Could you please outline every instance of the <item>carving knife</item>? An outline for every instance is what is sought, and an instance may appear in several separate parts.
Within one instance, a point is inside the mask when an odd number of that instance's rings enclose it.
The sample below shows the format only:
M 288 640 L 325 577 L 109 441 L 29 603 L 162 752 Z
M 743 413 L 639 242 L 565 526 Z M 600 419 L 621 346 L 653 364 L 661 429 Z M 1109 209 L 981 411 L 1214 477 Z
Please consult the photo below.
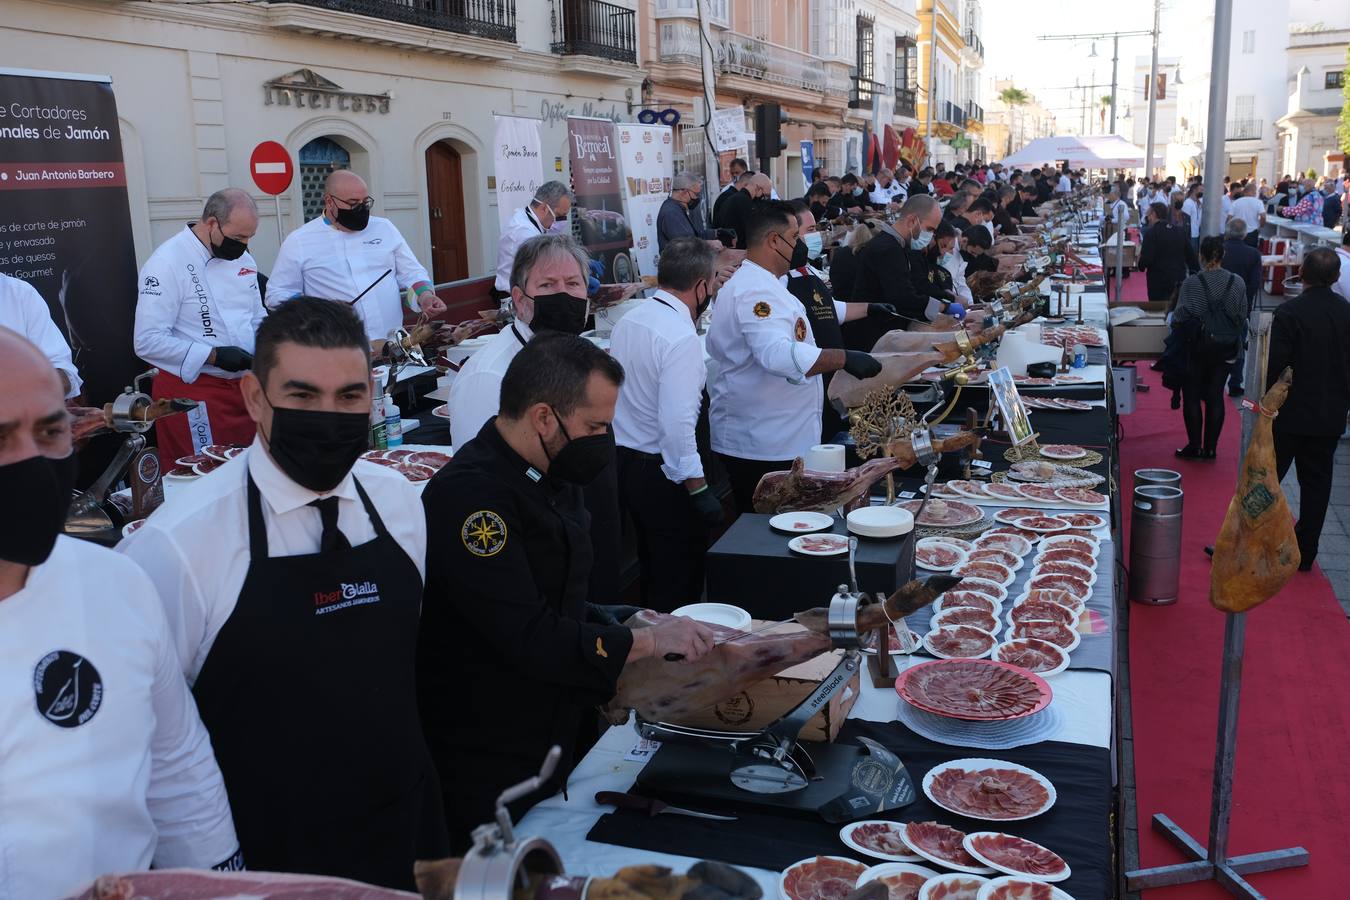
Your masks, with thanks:
M 602 805 L 611 805 L 616 807 L 645 813 L 652 817 L 664 813 L 683 815 L 698 818 L 719 821 L 737 821 L 735 816 L 720 815 L 671 806 L 659 800 L 626 793 L 603 791 L 595 795 L 596 802 Z

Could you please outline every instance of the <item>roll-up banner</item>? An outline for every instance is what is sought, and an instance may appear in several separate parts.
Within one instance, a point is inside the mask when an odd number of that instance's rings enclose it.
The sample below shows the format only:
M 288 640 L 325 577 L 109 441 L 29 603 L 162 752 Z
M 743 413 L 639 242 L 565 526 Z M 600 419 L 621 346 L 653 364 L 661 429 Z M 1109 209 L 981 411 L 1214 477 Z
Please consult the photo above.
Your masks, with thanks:
M 655 275 L 657 267 L 657 216 L 664 201 L 669 195 L 673 176 L 672 131 L 668 125 L 619 124 L 615 126 L 619 138 L 620 160 L 624 178 L 627 218 L 633 234 L 633 255 L 638 275 Z
M 608 119 L 568 117 L 568 144 L 574 207 L 572 217 L 575 231 L 592 258 L 602 262 L 603 270 L 600 280 L 606 283 L 626 283 L 638 280 L 630 252 L 633 245 L 633 234 L 623 212 L 623 192 L 614 122 Z
M 69 340 L 88 404 L 100 405 L 111 400 L 142 369 L 133 352 L 133 331 L 138 277 L 117 111 L 110 77 L 104 76 L 0 68 L 0 271 L 28 282 L 42 295 L 56 323 Z
M 538 119 L 496 115 L 495 120 L 494 163 L 498 209 L 499 227 L 504 232 L 514 213 L 528 204 L 544 180 Z

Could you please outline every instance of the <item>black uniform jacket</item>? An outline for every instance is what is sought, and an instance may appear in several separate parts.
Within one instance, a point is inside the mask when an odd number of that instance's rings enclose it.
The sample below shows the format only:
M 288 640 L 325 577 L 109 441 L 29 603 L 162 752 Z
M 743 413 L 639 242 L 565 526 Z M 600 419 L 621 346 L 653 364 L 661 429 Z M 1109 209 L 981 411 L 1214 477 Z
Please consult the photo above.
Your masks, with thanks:
M 1147 293 L 1149 301 L 1168 301 L 1177 287 L 1190 273 L 1199 270 L 1199 262 L 1187 229 L 1164 222 L 1158 222 L 1148 228 L 1143 234 L 1137 268 L 1146 272 Z
M 1290 365 L 1294 370 L 1290 393 L 1273 424 L 1275 431 L 1293 435 L 1338 436 L 1344 432 L 1347 412 L 1350 407 L 1350 303 L 1328 287 L 1307 288 L 1300 296 L 1277 306 L 1272 322 L 1267 374 L 1268 386 Z
M 556 483 L 517 455 L 497 432 L 495 417 L 428 484 L 422 497 L 428 524 L 427 574 L 418 653 L 419 701 L 428 742 L 442 779 L 453 841 L 457 831 L 491 819 L 493 800 L 502 789 L 535 774 L 552 744 L 563 747 L 563 757 L 552 785 L 527 800 L 533 802 L 551 794 L 570 770 L 577 727 L 585 710 L 610 700 L 632 644 L 632 633 L 587 603 L 591 554 L 588 518 L 578 486 Z
M 911 277 L 911 252 L 887 229 L 883 229 L 863 246 L 856 256 L 858 265 L 851 298 L 854 302 L 883 302 L 893 304 L 900 316 L 923 321 L 928 296 L 918 294 L 914 289 Z

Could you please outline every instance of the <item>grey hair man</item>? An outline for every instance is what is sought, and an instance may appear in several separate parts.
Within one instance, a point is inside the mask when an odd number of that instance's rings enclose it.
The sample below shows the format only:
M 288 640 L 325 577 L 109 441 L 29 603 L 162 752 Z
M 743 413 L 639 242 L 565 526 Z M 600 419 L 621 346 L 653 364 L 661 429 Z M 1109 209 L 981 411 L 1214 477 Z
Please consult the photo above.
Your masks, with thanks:
M 673 176 L 671 194 L 663 203 L 658 213 L 657 222 L 658 251 L 663 251 L 669 242 L 682 238 L 691 237 L 710 239 L 715 238 L 715 231 L 704 224 L 703 216 L 699 211 L 702 194 L 702 181 L 692 173 L 685 171 Z
M 511 291 L 511 274 L 516 254 L 524 243 L 543 234 L 568 232 L 566 221 L 571 209 L 571 196 L 566 185 L 559 181 L 547 181 L 539 187 L 528 204 L 515 212 L 503 230 L 499 239 L 498 258 L 494 288 L 499 299 L 505 298 Z

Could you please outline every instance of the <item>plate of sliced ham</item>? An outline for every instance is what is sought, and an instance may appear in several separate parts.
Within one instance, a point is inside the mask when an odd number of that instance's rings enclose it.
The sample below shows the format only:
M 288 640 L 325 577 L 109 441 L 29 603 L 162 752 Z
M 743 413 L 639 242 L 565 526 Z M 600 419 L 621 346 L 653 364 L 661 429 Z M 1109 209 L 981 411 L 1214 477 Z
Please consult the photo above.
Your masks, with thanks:
M 1070 610 L 1074 615 L 1076 622 L 1086 608 L 1085 602 L 1077 598 L 1067 591 L 1052 589 L 1035 589 L 1026 592 L 1019 596 L 1013 605 L 1017 606 L 1032 600 L 1041 600 L 1056 604 Z
M 202 448 L 201 452 L 207 456 L 220 462 L 228 461 L 232 456 L 231 451 L 235 451 L 242 449 L 233 445 L 217 444 L 212 444 Z
M 1000 585 L 1005 588 L 1012 583 L 1016 574 L 1009 568 L 991 560 L 980 561 L 964 561 L 955 568 L 951 570 L 953 575 L 983 579 Z
M 975 859 L 964 847 L 965 833 L 948 825 L 932 821 L 907 823 L 902 828 L 902 839 L 907 847 L 925 860 L 959 872 L 974 874 L 988 874 L 996 872 L 994 868 Z
M 997 645 L 992 654 L 993 659 L 1026 669 L 1047 679 L 1067 669 L 1070 660 L 1069 653 L 1054 643 L 1035 638 L 1015 638 Z
M 991 635 L 996 634 L 1000 628 L 998 620 L 988 611 L 974 607 L 956 607 L 946 609 L 939 612 L 934 616 L 931 622 L 931 627 L 935 629 L 950 626 L 967 626 L 979 629 Z M 966 654 L 945 654 L 949 656 L 966 656 Z
M 1049 779 L 1030 768 L 1006 761 L 983 758 L 967 758 L 940 764 L 929 771 L 923 779 L 922 789 L 933 803 L 955 814 L 985 821 L 1018 821 L 1035 817 L 1049 810 L 1056 802 L 1056 792 Z
M 921 856 L 912 852 L 902 839 L 903 824 L 895 822 L 880 820 L 864 820 L 847 824 L 839 832 L 840 840 L 852 849 L 871 857 L 888 861 L 904 862 L 923 860 Z
M 189 466 L 185 466 L 177 465 L 165 472 L 163 477 L 167 481 L 179 483 L 194 480 L 200 476 Z
M 966 558 L 965 552 L 953 545 L 940 542 L 935 542 L 915 547 L 915 563 L 919 568 L 941 572 L 949 572 L 964 562 Z
M 418 451 L 412 453 L 403 460 L 410 464 L 427 466 L 433 469 L 438 470 L 450 462 L 451 456 L 447 453 L 436 451 Z
M 944 874 L 929 880 L 920 891 L 918 900 L 977 900 L 979 891 L 990 880 L 981 876 L 965 873 L 953 873 Z
M 450 417 L 448 406 L 443 404 L 434 408 L 431 413 L 435 416 L 448 420 Z
M 1066 411 L 1088 411 L 1093 408 L 1091 403 L 1081 400 L 1073 398 L 1054 398 L 1055 404 Z
M 1008 625 L 1014 625 L 1020 621 L 1035 620 L 1045 620 L 1056 621 L 1071 628 L 1075 626 L 1078 619 L 1073 610 L 1043 597 L 1028 599 L 1012 607 L 1008 615 Z
M 919 517 L 919 511 L 922 501 L 916 500 L 906 501 L 898 505 L 917 517 L 916 524 L 929 527 L 956 527 L 980 521 L 984 514 L 975 506 L 964 501 L 931 499 Z
M 886 886 L 888 896 L 886 900 L 917 900 L 920 891 L 926 882 L 939 874 L 936 871 L 913 863 L 885 863 L 868 869 L 857 879 L 856 888 L 877 880 Z
M 177 466 L 190 467 L 203 463 L 214 461 L 221 461 L 214 457 L 210 456 L 204 453 L 190 455 L 181 457 L 174 461 Z
M 796 534 L 802 534 L 820 531 L 832 527 L 835 518 L 825 513 L 819 512 L 788 512 L 775 515 L 769 520 L 769 524 L 772 529 L 782 532 Z
M 1023 495 L 1012 485 L 996 482 L 992 482 L 983 486 L 988 498 L 1013 502 L 1019 502 L 1023 499 Z
M 1086 488 L 1068 487 L 1058 488 L 1055 492 L 1060 500 L 1076 505 L 1089 506 L 1101 505 L 1107 503 L 1107 497 L 1101 493 Z
M 1069 460 L 1081 459 L 1087 456 L 1087 452 L 1082 446 L 1063 444 L 1047 444 L 1040 447 L 1040 455 L 1048 459 Z
M 997 511 L 994 516 L 995 521 L 1021 529 L 1020 521 L 1023 517 L 1041 515 L 1044 511 L 1038 508 L 1009 507 Z
M 958 495 L 972 499 L 981 500 L 988 500 L 990 496 L 986 491 L 984 485 L 978 482 L 962 480 L 947 481 L 947 487 Z
M 998 642 L 996 637 L 991 633 L 969 625 L 947 625 L 933 629 L 923 637 L 923 646 L 931 654 L 942 659 L 973 659 L 987 657 Z M 952 612 L 962 612 L 958 609 Z
M 1040 544 L 1040 550 L 1043 552 L 1052 548 L 1070 547 L 1090 553 L 1094 558 L 1098 555 L 1099 547 L 1099 542 L 1096 537 L 1090 534 L 1073 534 L 1071 535 L 1053 535 L 1045 537 Z
M 1002 584 L 982 578 L 972 577 L 963 578 L 956 589 L 960 591 L 973 592 L 983 594 L 1000 603 L 1007 599 L 1007 590 Z
M 1042 562 L 1067 561 L 1091 569 L 1095 569 L 1097 556 L 1077 548 L 1063 545 L 1053 546 L 1038 553 L 1033 562 L 1038 565 Z
M 983 886 L 977 895 L 976 900 L 1075 900 L 1071 896 L 1054 885 L 1031 880 L 1021 876 L 1005 876 L 990 881 Z
M 1072 513 L 1065 512 L 1058 515 L 1069 522 L 1076 529 L 1093 529 L 1105 527 L 1107 523 L 1104 517 L 1095 513 L 1076 512 Z
M 1006 532 L 991 532 L 981 536 L 974 541 L 975 547 L 979 549 L 991 548 L 1004 550 L 1019 557 L 1024 557 L 1032 551 L 1032 542 L 1019 535 Z
M 1000 872 L 1040 882 L 1059 882 L 1071 876 L 1070 868 L 1063 858 L 1042 845 L 1018 836 L 996 832 L 976 832 L 964 836 L 963 847 L 972 857 Z
M 223 462 L 215 458 L 209 458 L 207 460 L 193 464 L 191 468 L 198 475 L 206 475 L 223 464 Z
M 1023 538 L 1034 546 L 1041 540 L 1041 535 L 1034 532 L 1018 528 L 1012 525 L 1001 525 L 984 532 L 984 536 L 1002 534 L 1008 534 L 1017 536 Z
M 1044 573 L 1038 574 L 1034 573 L 1024 588 L 1028 592 L 1038 589 L 1055 589 L 1069 592 L 1076 599 L 1085 603 L 1091 595 L 1091 586 L 1085 581 L 1071 574 L 1055 573 Z
M 1044 534 L 1050 534 L 1067 530 L 1071 527 L 1068 522 L 1061 518 L 1045 515 L 1026 515 L 1017 520 L 1018 527 L 1027 530 Z
M 788 547 L 795 552 L 810 556 L 833 556 L 848 552 L 849 540 L 847 536 L 832 534 L 813 534 L 811 535 L 800 535 L 791 539 L 788 543 Z
M 1053 694 L 1048 684 L 1036 675 L 1007 664 L 978 659 L 935 660 L 912 666 L 899 674 L 896 681 L 896 691 L 905 701 L 922 710 L 938 715 L 970 721 L 1000 721 L 1021 718 L 1044 709 L 1051 701 Z
M 1042 560 L 1033 567 L 1031 574 L 1033 580 L 1042 575 L 1068 575 L 1087 583 L 1089 588 L 1095 585 L 1097 578 L 1095 568 L 1086 566 L 1073 562 L 1058 560 Z
M 1055 644 L 1067 652 L 1076 649 L 1081 640 L 1081 635 L 1077 630 L 1059 621 L 1044 619 L 1032 619 L 1013 622 L 1009 634 L 1010 638 L 1035 638 Z
M 1018 485 L 1017 489 L 1024 499 L 1045 503 L 1055 503 L 1060 501 L 1057 489 L 1046 485 L 1026 483 Z
M 1015 572 L 1020 570 L 1024 564 L 1021 556 L 1009 550 L 995 547 L 983 547 L 970 552 L 967 556 L 968 560 L 973 562 L 987 559 L 997 562 Z
M 784 900 L 842 900 L 853 891 L 859 877 L 868 869 L 866 865 L 849 859 L 833 856 L 816 856 L 793 864 L 782 872 L 779 883 L 779 893 Z
M 966 590 L 951 590 L 940 596 L 934 604 L 935 613 L 940 613 L 946 610 L 960 609 L 967 608 L 980 610 L 993 616 L 997 616 L 1001 612 L 1002 606 L 1000 602 L 984 594 Z

